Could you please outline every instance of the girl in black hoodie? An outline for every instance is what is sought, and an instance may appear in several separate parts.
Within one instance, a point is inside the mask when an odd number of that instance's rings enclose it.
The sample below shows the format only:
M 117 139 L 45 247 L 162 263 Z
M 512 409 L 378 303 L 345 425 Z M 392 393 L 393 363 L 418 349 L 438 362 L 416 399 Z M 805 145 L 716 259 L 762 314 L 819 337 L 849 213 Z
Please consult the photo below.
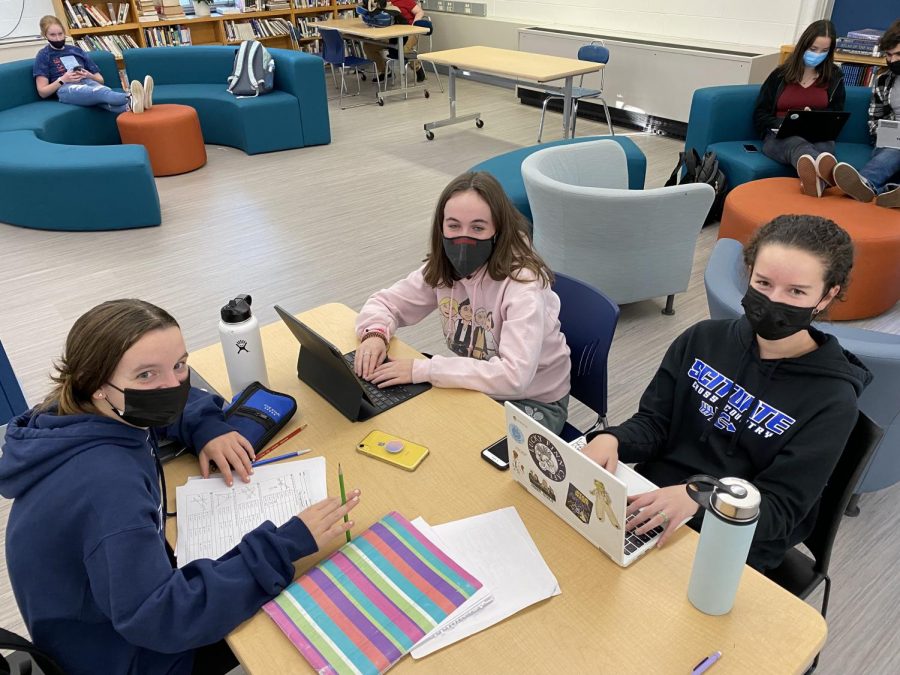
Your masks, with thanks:
M 788 110 L 809 109 L 843 111 L 846 96 L 842 71 L 834 64 L 835 28 L 831 21 L 821 20 L 813 23 L 803 32 L 787 61 L 772 72 L 760 88 L 753 115 L 755 129 L 763 141 L 763 153 L 775 161 L 795 168 L 800 179 L 802 191 L 809 196 L 820 197 L 824 189 L 835 184 L 833 174 L 837 162 L 833 154 L 835 146 L 834 141 L 812 143 L 799 136 L 776 139 L 776 134 Z
M 637 462 L 636 469 L 662 488 L 631 500 L 627 511 L 640 513 L 627 527 L 642 533 L 660 525 L 666 528 L 658 543 L 661 547 L 681 524 L 701 514 L 681 481 L 695 474 L 740 477 L 753 483 L 762 493 L 761 513 L 747 562 L 761 571 L 777 567 L 787 550 L 803 540 L 815 522 L 819 498 L 856 421 L 858 397 L 872 375 L 853 354 L 843 350 L 835 337 L 810 327 L 810 321 L 845 291 L 854 253 L 849 235 L 832 221 L 815 216 L 780 216 L 759 230 L 745 250 L 744 259 L 750 271 L 750 284 L 742 303 L 747 315 L 737 320 L 706 320 L 688 329 L 670 346 L 657 373 L 642 396 L 638 413 L 621 425 L 589 435 L 584 453 L 613 472 L 617 461 Z

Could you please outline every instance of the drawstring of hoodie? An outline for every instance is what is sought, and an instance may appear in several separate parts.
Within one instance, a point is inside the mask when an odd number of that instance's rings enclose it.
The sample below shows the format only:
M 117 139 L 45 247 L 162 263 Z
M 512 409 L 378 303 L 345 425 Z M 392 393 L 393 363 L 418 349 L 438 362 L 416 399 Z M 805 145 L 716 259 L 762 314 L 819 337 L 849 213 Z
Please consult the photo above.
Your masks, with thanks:
M 153 430 L 148 429 L 148 439 L 150 443 L 153 457 L 154 457 L 157 474 L 161 490 L 162 507 L 161 511 L 163 519 L 163 529 L 165 529 L 166 521 L 166 517 L 176 517 L 178 511 L 168 512 L 167 508 L 168 501 L 167 496 L 167 489 L 165 476 L 159 456 L 157 441 Z

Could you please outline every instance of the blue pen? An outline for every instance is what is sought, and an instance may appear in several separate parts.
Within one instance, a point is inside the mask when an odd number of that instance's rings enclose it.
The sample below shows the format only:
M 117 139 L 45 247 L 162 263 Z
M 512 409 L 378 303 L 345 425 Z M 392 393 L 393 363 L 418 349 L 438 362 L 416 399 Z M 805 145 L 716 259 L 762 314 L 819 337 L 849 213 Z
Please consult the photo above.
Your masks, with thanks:
M 721 651 L 717 651 L 705 658 L 693 668 L 691 675 L 700 675 L 705 672 L 720 659 L 722 655 Z
M 300 456 L 308 453 L 312 451 L 311 449 L 304 449 L 306 450 L 297 451 L 278 456 L 278 457 L 269 458 L 250 463 L 253 468 L 276 462 Z

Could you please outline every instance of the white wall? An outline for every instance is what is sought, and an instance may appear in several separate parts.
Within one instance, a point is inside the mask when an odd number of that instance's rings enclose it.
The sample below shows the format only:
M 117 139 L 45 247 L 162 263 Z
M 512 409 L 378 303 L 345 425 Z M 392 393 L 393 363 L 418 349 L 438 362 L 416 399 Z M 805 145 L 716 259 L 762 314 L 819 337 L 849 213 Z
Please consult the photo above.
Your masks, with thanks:
M 619 33 L 623 32 L 662 36 L 678 40 L 696 40 L 759 46 L 775 46 L 791 43 L 809 22 L 823 16 L 828 0 L 485 0 L 488 6 L 488 17 L 544 26 L 569 25 L 596 32 Z
M 41 17 L 48 14 L 55 14 L 51 0 L 0 0 L 0 39 L 12 32 L 10 37 L 35 36 L 39 34 L 38 22 Z M 25 3 L 21 23 L 15 28 L 19 15 Z

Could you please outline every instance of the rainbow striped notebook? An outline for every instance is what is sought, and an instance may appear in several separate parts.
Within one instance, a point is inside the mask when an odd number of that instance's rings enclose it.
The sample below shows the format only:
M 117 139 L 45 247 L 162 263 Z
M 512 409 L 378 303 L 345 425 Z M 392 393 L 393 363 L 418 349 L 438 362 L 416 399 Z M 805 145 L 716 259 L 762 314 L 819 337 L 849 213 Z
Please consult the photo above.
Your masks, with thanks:
M 482 584 L 453 561 L 396 511 L 392 512 L 301 577 L 265 606 L 265 610 L 298 649 L 317 673 L 360 673 L 364 675 L 383 673 L 480 589 Z

